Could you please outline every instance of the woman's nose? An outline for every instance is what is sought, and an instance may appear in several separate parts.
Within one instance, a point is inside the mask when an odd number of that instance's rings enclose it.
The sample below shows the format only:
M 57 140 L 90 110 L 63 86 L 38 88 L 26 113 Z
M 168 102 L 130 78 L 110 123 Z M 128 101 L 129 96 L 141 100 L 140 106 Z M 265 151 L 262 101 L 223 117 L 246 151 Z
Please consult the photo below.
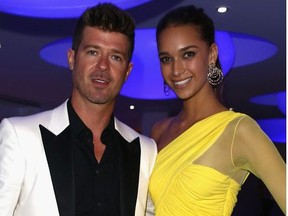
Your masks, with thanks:
M 177 60 L 176 59 L 173 63 L 173 72 L 172 72 L 174 76 L 180 76 L 183 72 L 184 74 L 184 70 L 183 63 L 181 61 Z

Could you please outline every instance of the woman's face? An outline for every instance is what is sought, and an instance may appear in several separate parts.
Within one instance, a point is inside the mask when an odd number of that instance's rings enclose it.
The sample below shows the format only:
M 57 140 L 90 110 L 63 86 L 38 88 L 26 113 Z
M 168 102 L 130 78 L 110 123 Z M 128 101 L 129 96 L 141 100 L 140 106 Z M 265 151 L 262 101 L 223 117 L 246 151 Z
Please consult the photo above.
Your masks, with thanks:
M 172 26 L 165 29 L 161 32 L 158 38 L 158 53 L 160 61 L 162 75 L 167 84 L 173 89 L 177 96 L 182 99 L 187 99 L 194 96 L 204 88 L 211 88 L 211 87 L 207 80 L 207 76 L 209 64 L 217 62 L 216 61 L 218 53 L 216 44 L 212 44 L 209 48 L 208 43 L 201 39 L 199 31 L 197 27 L 188 25 L 183 25 L 179 26 Z

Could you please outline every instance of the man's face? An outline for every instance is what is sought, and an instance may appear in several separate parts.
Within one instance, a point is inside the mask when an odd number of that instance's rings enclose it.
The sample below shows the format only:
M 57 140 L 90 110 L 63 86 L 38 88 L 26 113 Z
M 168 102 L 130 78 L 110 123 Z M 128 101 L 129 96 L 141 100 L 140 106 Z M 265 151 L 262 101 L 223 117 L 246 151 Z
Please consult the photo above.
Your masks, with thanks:
M 82 40 L 77 51 L 71 50 L 68 51 L 68 56 L 69 66 L 72 70 L 73 80 L 73 88 L 72 97 L 82 100 L 87 100 L 90 102 L 97 104 L 104 104 L 114 102 L 115 97 L 118 95 L 124 82 L 127 78 L 132 69 L 132 64 L 129 60 L 129 43 L 128 39 L 124 34 L 113 32 L 105 32 L 100 29 L 93 27 L 85 27 Z

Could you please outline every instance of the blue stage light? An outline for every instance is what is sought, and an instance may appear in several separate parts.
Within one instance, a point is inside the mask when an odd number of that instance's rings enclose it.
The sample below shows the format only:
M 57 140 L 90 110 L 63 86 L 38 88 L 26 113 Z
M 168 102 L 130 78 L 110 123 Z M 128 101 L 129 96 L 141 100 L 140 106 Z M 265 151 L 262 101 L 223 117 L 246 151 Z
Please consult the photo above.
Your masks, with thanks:
M 251 102 L 254 103 L 263 105 L 276 106 L 278 107 L 281 112 L 285 115 L 286 115 L 286 92 L 284 91 L 280 92 L 279 92 L 263 95 L 257 96 L 250 99 Z
M 281 143 L 286 144 L 286 118 L 280 119 L 276 118 L 278 119 L 261 119 L 257 120 L 257 122 L 265 133 L 266 133 L 271 140 L 276 143 Z
M 157 53 L 157 49 L 155 35 L 155 29 L 137 29 L 135 39 L 135 50 L 132 60 L 134 64 L 134 67 L 128 79 L 122 88 L 121 95 L 133 98 L 142 99 L 172 99 L 176 98 L 175 94 L 171 91 L 169 96 L 164 95 L 163 90 L 163 79 L 160 70 L 160 66 Z M 269 42 L 259 38 L 250 36 L 222 31 L 216 31 L 216 42 L 219 48 L 219 57 L 224 74 L 225 76 L 231 68 L 250 64 L 265 60 L 275 54 L 277 50 L 277 47 Z M 67 51 L 71 46 L 71 37 L 53 42 L 44 47 L 40 52 L 40 56 L 47 61 L 60 66 L 67 67 Z M 252 49 L 253 55 L 248 61 L 245 55 L 242 54 L 248 50 Z M 256 46 L 252 46 L 254 42 Z M 255 47 L 259 47 L 256 50 Z
M 273 142 L 284 143 L 286 143 L 286 120 L 285 118 L 281 119 L 276 118 L 278 119 L 263 119 L 257 120 L 257 121 L 260 126 L 265 132 Z M 283 91 L 282 92 L 278 92 L 270 94 L 257 96 L 250 99 L 251 102 L 254 103 L 262 105 L 271 106 L 277 106 L 282 113 L 286 116 L 286 93 L 287 92 Z
M 0 0 L 0 11 L 6 13 L 17 15 L 32 17 L 49 18 L 70 18 L 79 17 L 84 10 L 88 7 L 94 6 L 95 4 L 103 2 L 108 2 L 104 0 L 82 0 L 84 1 L 74 0 L 18 0 Z M 134 7 L 152 1 L 150 0 L 124 0 L 126 1 L 120 0 L 111 0 L 108 1 L 115 4 L 121 8 L 126 9 Z

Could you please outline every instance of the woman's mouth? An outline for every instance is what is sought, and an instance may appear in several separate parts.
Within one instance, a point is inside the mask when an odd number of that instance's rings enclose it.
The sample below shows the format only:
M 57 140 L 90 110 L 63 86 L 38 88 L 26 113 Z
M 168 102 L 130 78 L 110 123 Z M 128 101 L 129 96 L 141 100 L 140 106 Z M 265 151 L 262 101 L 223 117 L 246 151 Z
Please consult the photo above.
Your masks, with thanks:
M 179 81 L 175 81 L 174 84 L 176 86 L 182 86 L 188 83 L 192 78 L 193 77 L 189 77 L 189 78 Z

